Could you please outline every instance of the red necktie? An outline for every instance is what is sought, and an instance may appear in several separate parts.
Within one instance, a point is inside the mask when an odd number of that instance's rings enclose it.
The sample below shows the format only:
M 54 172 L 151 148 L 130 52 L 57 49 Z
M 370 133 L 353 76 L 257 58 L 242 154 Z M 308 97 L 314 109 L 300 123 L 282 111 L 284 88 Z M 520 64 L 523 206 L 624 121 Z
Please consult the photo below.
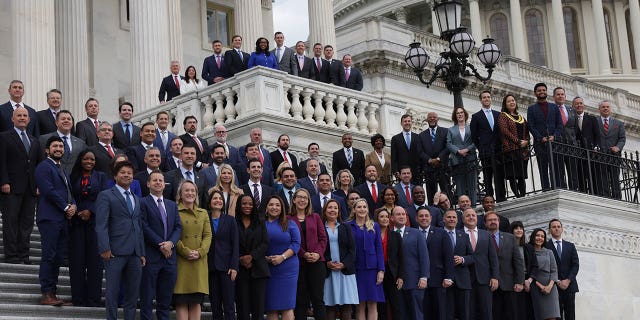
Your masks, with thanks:
M 18 102 L 15 106 L 16 109 L 20 108 L 21 106 Z
M 259 147 L 259 157 L 262 164 L 264 164 L 264 157 L 261 149 Z
M 317 65 L 317 70 L 320 71 L 321 71 L 322 67 L 321 63 L 321 59 L 319 58 L 318 57 L 316 61 Z
M 372 198 L 375 204 L 376 202 L 377 204 L 377 194 L 375 182 L 374 181 L 371 185 L 371 190 Z
M 283 157 L 285 162 L 289 163 L 289 162 L 286 151 L 283 151 Z
M 497 254 L 499 250 L 496 239 L 496 234 L 493 234 L 492 237 L 492 241 L 496 251 Z
M 608 121 L 605 117 L 604 122 L 604 126 L 603 124 L 605 134 L 608 134 L 609 126 Z
M 405 195 L 407 199 L 409 204 L 412 204 L 411 196 L 410 195 L 409 186 L 407 185 L 405 185 Z
M 97 120 L 94 120 L 94 125 L 96 129 L 96 133 L 97 132 L 99 131 L 99 124 Z
M 203 147 L 199 139 L 194 135 L 192 135 L 193 140 L 195 141 L 200 151 L 200 153 L 204 152 Z
M 108 144 L 107 143 L 106 148 L 111 158 L 114 158 L 115 155 L 110 145 Z
M 180 85 L 179 83 L 178 76 L 176 75 L 174 75 L 174 79 L 176 86 L 178 90 L 180 89 Z
M 567 120 L 567 116 L 565 112 L 565 108 L 563 104 L 560 109 L 561 116 L 563 125 L 566 125 L 568 118 Z

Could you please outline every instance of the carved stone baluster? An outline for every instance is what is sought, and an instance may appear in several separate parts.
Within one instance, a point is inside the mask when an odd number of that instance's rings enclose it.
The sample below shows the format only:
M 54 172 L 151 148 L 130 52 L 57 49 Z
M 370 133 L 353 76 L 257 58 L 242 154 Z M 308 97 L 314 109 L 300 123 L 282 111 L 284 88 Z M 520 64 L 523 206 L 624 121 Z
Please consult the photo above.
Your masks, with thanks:
M 233 89 L 229 88 L 224 90 L 222 93 L 226 98 L 227 102 L 227 105 L 225 109 L 224 107 L 224 112 L 227 118 L 225 122 L 228 123 L 234 120 L 235 120 L 236 110 L 236 106 L 234 102 L 234 98 L 235 92 Z
M 342 96 L 340 96 L 336 99 L 337 111 L 337 119 L 336 117 L 337 124 L 340 129 L 348 129 L 346 125 L 345 124 L 347 120 L 347 116 L 344 110 L 344 104 L 347 100 L 348 99 Z
M 303 108 L 301 104 L 299 99 L 302 88 L 299 86 L 292 86 L 289 92 L 291 93 L 292 98 L 291 109 L 292 115 L 295 120 L 303 120 L 302 114 Z
M 366 115 L 366 109 L 368 105 L 368 102 L 362 100 L 358 102 L 358 112 L 357 125 L 360 132 L 364 133 L 368 133 L 368 121 Z
M 357 104 L 357 100 L 354 98 L 349 98 L 346 103 L 347 107 L 347 127 L 351 130 L 357 130 L 356 126 L 358 119 L 356 116 L 355 111 L 355 107 L 353 107 Z
M 215 92 L 212 96 L 215 102 L 216 107 L 214 113 L 213 113 L 216 125 L 221 124 L 223 124 L 225 120 L 225 116 L 224 103 L 225 97 L 219 92 Z
M 284 91 L 283 90 L 284 96 L 284 101 L 285 111 L 287 115 L 291 116 L 291 102 L 288 97 L 288 91 L 289 93 L 292 86 L 290 83 L 283 83 L 283 87 Z
M 314 113 L 314 109 L 311 103 L 311 97 L 314 91 L 314 90 L 309 88 L 305 88 L 301 93 L 302 94 L 304 103 L 303 102 L 303 107 L 302 111 L 304 116 L 304 121 L 313 123 L 314 121 L 313 117 Z
M 378 104 L 372 102 L 372 103 L 369 104 L 368 111 L 368 123 L 369 133 L 372 134 L 378 133 L 377 132 L 379 125 L 377 120 L 376 119 L 376 112 L 378 109 Z
M 200 99 L 200 100 L 204 105 L 204 109 L 205 109 L 202 121 L 203 123 L 204 129 L 213 129 L 214 122 L 213 124 L 214 116 L 212 103 L 213 99 L 209 96 L 205 96 Z
M 326 124 L 331 127 L 336 127 L 335 121 L 336 117 L 336 113 L 333 108 L 334 102 L 336 98 L 336 94 L 334 94 L 329 93 L 324 96 L 323 100 L 325 101 L 326 107 L 325 116 L 326 120 Z

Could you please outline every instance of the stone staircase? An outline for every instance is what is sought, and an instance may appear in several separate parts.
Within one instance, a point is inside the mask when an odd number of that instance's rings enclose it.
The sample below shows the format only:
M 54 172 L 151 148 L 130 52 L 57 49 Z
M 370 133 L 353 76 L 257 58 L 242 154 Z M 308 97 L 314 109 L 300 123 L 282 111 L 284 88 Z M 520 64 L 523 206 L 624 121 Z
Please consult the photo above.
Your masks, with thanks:
M 33 265 L 11 264 L 4 263 L 4 248 L 2 238 L 2 224 L 0 220 L 0 320 L 11 319 L 31 319 L 35 320 L 46 319 L 60 320 L 69 319 L 105 319 L 105 308 L 77 307 L 63 307 L 43 306 L 39 304 L 41 296 L 38 274 L 41 251 L 40 246 L 40 235 L 37 227 L 34 223 L 34 230 L 31 236 L 30 257 Z M 71 300 L 70 278 L 67 267 L 61 267 L 57 292 L 58 298 L 67 301 Z M 202 312 L 202 319 L 211 319 L 211 312 Z M 119 318 L 123 319 L 122 309 L 119 309 Z M 209 303 L 207 302 L 203 310 L 209 310 Z M 172 312 L 172 318 L 175 319 L 175 312 Z M 103 279 L 103 292 L 105 284 Z

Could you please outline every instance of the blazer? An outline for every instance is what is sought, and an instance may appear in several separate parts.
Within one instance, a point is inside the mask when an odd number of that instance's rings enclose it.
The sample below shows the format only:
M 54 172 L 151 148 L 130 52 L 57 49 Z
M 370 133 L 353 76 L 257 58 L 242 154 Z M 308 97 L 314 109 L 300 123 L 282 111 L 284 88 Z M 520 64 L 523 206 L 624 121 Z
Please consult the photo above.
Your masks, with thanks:
M 368 186 L 368 182 L 356 186 L 354 189 L 360 193 L 362 197 L 366 199 L 368 204 L 369 210 L 369 216 L 373 219 L 374 215 L 374 211 L 384 205 L 384 200 L 382 194 L 382 192 L 387 186 L 376 181 L 377 202 L 374 202 L 373 198 Z
M 577 141 L 579 146 L 583 148 L 592 149 L 597 146 L 601 143 L 600 131 L 598 121 L 596 117 L 590 114 L 583 113 L 583 118 L 582 129 L 577 127 L 576 135 Z
M 308 176 L 304 178 L 299 178 L 297 181 L 301 188 L 305 189 L 309 192 L 311 196 L 317 195 L 317 193 L 316 189 L 313 184 L 312 178 Z M 317 183 L 317 177 L 316 179 L 316 185 Z M 315 211 L 318 212 L 322 212 L 320 211 Z
M 84 141 L 72 135 L 70 136 L 71 150 L 71 155 L 64 155 L 61 161 L 61 166 L 65 169 L 66 174 L 70 174 L 76 162 L 77 158 L 81 152 L 85 150 L 87 146 Z M 45 146 L 48 139 L 53 136 L 58 136 L 57 128 L 56 131 L 40 136 L 39 141 L 44 153 Z
M 225 52 L 223 61 L 225 62 L 223 67 L 227 77 L 232 77 L 236 74 L 247 69 L 250 56 L 247 52 L 242 52 L 242 59 L 240 56 L 234 49 L 230 49 Z
M 470 266 L 474 265 L 475 261 L 469 237 L 463 230 L 456 229 L 454 231 L 456 240 L 453 249 L 453 255 L 462 257 L 464 262 L 454 267 L 454 274 L 453 276 L 454 284 L 460 289 L 472 290 L 472 284 L 470 274 Z M 445 230 L 448 236 L 449 230 Z
M 138 172 L 134 174 L 134 180 L 137 180 L 140 186 L 141 196 L 144 197 L 148 196 L 150 193 L 149 187 L 148 189 L 147 184 L 150 175 L 146 169 L 146 167 L 145 166 L 145 170 Z M 165 186 L 163 193 L 163 197 L 167 199 L 168 201 L 171 197 L 171 188 L 166 188 Z M 132 191 L 133 189 L 133 183 L 132 185 Z
M 515 239 L 512 234 L 504 232 L 499 232 L 498 256 L 499 270 L 499 286 L 502 291 L 513 291 L 514 284 L 523 284 L 525 279 L 524 274 L 524 259 L 523 255 L 520 251 Z
M 273 177 L 276 178 L 275 173 L 275 169 L 277 169 L 280 164 L 285 161 L 279 149 L 275 149 L 277 150 L 271 152 L 270 154 L 271 162 L 271 166 L 273 173 Z M 299 170 L 298 161 L 296 156 L 291 152 L 287 149 L 287 157 L 291 166 L 294 170 L 296 172 L 300 171 Z
M 430 276 L 430 264 L 429 255 L 427 247 L 427 243 L 423 235 L 416 229 L 408 227 L 405 227 L 402 239 L 402 248 L 404 256 L 405 268 L 405 272 L 403 277 L 403 290 L 413 290 L 418 289 L 417 285 L 420 278 L 428 279 Z
M 260 185 L 262 190 L 261 197 L 260 206 L 256 207 L 259 217 L 264 221 L 264 215 L 266 211 L 266 207 L 269 197 L 275 194 L 274 189 L 271 187 L 262 183 Z M 248 184 L 243 184 L 241 188 L 245 194 L 253 195 L 253 187 Z M 251 183 L 251 181 L 248 182 Z
M 130 146 L 125 149 L 125 154 L 127 155 L 128 159 L 134 166 L 135 173 L 141 172 L 146 170 L 147 166 L 145 162 L 144 163 L 144 159 L 146 152 L 146 148 L 140 143 Z
M 158 205 L 151 195 L 147 195 L 140 200 L 142 219 L 142 224 L 145 243 L 145 250 L 147 263 L 157 264 L 163 261 L 174 266 L 177 262 L 175 245 L 181 237 L 182 226 L 176 203 L 167 199 L 163 199 L 163 201 L 167 217 L 166 236 L 165 238 L 165 229 L 159 209 Z M 172 249 L 172 255 L 166 259 L 159 249 L 159 242 L 171 241 L 174 245 Z
M 470 129 L 473 143 L 477 148 L 480 154 L 480 158 L 491 157 L 500 152 L 501 148 L 500 141 L 500 131 L 498 121 L 500 115 L 500 111 L 492 110 L 494 126 L 492 129 L 485 113 L 481 107 L 481 110 L 473 114 L 470 125 Z M 452 126 L 457 128 L 457 123 Z
M 387 256 L 388 258 L 385 266 L 385 270 L 391 274 L 392 279 L 396 280 L 403 277 L 405 273 L 405 266 L 404 251 L 402 245 L 402 238 L 399 233 L 391 231 L 392 227 L 388 227 L 386 232 L 387 240 L 386 239 L 387 251 Z
M 355 178 L 354 185 L 362 184 L 365 180 L 364 174 L 365 164 L 365 160 L 364 153 L 360 150 L 353 147 L 351 148 L 353 157 L 351 166 L 350 167 L 344 151 L 344 147 L 334 152 L 332 158 L 332 170 L 334 178 L 334 181 L 336 181 L 336 177 L 338 172 L 343 169 L 348 169 Z
M 626 142 L 626 137 L 624 125 L 620 120 L 609 117 L 609 121 L 608 132 L 605 133 L 603 122 L 601 117 L 596 117 L 596 121 L 598 122 L 600 131 L 601 141 L 600 143 L 601 151 L 602 152 L 611 154 L 610 148 L 613 146 L 617 146 L 620 151 L 615 155 L 619 155 L 623 149 Z
M 342 61 L 337 59 L 332 59 L 330 60 L 324 60 L 329 63 L 330 83 L 331 83 L 337 86 L 344 86 L 343 83 L 345 82 L 344 77 L 344 73 Z
M 286 192 L 282 185 L 279 185 L 280 187 L 277 192 L 275 188 L 274 190 L 275 194 L 279 196 L 283 201 L 285 206 L 285 211 L 284 211 L 287 215 L 290 211 L 290 204 L 288 201 L 288 195 L 284 193 Z M 296 184 L 291 190 L 294 194 L 296 190 L 301 188 L 299 184 Z M 317 211 L 313 210 L 316 212 L 319 212 Z
M 352 66 L 350 69 L 350 75 L 348 79 L 346 77 L 346 71 L 342 66 L 339 70 L 339 74 L 341 78 L 341 86 L 358 91 L 362 91 L 363 87 L 363 78 L 360 70 Z
M 273 171 L 271 158 L 269 151 L 263 146 L 259 146 L 260 150 L 263 156 L 264 161 L 263 166 L 263 171 L 269 170 Z M 238 165 L 243 166 L 241 170 L 236 170 L 239 171 L 245 171 L 246 173 L 248 158 L 247 160 L 246 153 L 246 147 L 245 145 L 238 147 L 238 151 L 239 161 Z
M 95 125 L 92 121 L 88 119 L 83 120 L 78 122 L 77 121 L 75 131 L 75 136 L 76 136 L 85 142 L 87 146 L 93 146 L 98 145 L 98 139 L 96 130 Z
M 405 186 L 402 182 L 398 182 L 394 187 L 398 193 L 399 196 L 397 200 L 398 201 L 398 205 L 401 206 L 406 209 L 408 207 L 413 205 L 412 197 L 411 199 L 407 199 L 406 193 Z M 409 189 L 410 197 L 413 187 L 416 186 L 410 183 L 410 184 L 408 185 Z
M 105 173 L 110 179 L 113 175 L 109 166 L 109 164 L 112 158 L 108 152 L 105 147 L 98 143 L 98 144 L 88 148 L 93 152 L 96 159 L 94 170 L 100 171 Z M 115 155 L 122 154 L 123 151 L 111 145 L 113 151 Z
M 217 174 L 214 166 L 212 165 L 207 166 L 209 167 L 204 168 L 199 171 L 200 175 L 205 179 L 205 186 L 206 190 L 208 190 L 215 186 L 217 182 Z M 240 186 L 239 181 L 234 168 L 234 178 L 235 184 L 236 186 Z
M 38 119 L 39 129 L 40 135 L 42 135 L 57 131 L 56 120 L 51 112 L 50 108 L 46 108 L 48 109 L 37 111 L 36 114 Z
M 450 152 L 449 163 L 450 166 L 454 166 L 468 162 L 474 161 L 477 157 L 476 156 L 476 147 L 472 140 L 472 133 L 469 125 L 465 126 L 465 135 L 464 139 L 460 136 L 460 132 L 456 124 L 448 129 L 447 142 L 447 148 Z M 466 157 L 457 154 L 458 151 L 465 148 L 469 150 L 469 151 Z
M 171 140 L 177 136 L 173 133 L 167 130 L 167 145 L 163 145 L 161 136 L 160 131 L 159 129 L 156 129 L 156 137 L 153 143 L 154 146 L 160 149 L 161 155 L 163 159 L 163 161 L 165 157 L 170 156 L 170 146 Z
M 10 130 L 0 133 L 0 186 L 6 184 L 10 184 L 10 194 L 17 195 L 29 195 L 36 196 L 36 188 L 35 173 L 37 164 L 41 162 L 45 157 L 43 152 L 37 139 L 30 135 L 28 137 L 30 144 L 29 152 L 27 152 L 18 133 L 11 126 Z
M 222 53 L 220 53 L 220 69 L 218 66 L 216 59 L 216 55 L 214 54 L 205 58 L 203 62 L 202 72 L 201 74 L 202 78 L 208 82 L 208 86 L 214 84 L 214 78 L 219 77 L 225 78 L 228 76 L 224 57 Z
M 297 253 L 300 264 L 303 265 L 307 264 L 307 263 L 303 255 L 308 252 L 313 253 L 317 253 L 321 256 L 318 261 L 325 261 L 324 255 L 328 245 L 328 239 L 325 227 L 320 216 L 316 213 L 313 213 L 305 217 L 305 231 L 302 231 L 302 227 L 300 222 L 295 215 L 288 215 L 288 219 L 296 224 L 300 230 L 301 240 L 300 248 Z
M 307 170 L 307 165 L 308 159 L 304 159 L 306 160 L 301 161 L 298 166 L 298 170 L 296 175 L 298 179 L 304 178 L 308 176 Z M 325 164 L 321 162 L 319 163 L 320 169 L 320 173 L 328 173 L 328 171 Z
M 92 213 L 89 220 L 95 227 L 96 200 L 99 193 L 107 189 L 108 189 L 108 179 L 105 173 L 94 169 L 94 170 L 89 177 L 89 184 L 86 188 L 81 185 L 81 176 L 77 177 L 76 179 L 71 181 L 72 190 L 72 195 L 76 203 L 78 212 L 84 210 L 88 210 Z M 71 218 L 71 224 L 80 223 L 84 223 L 77 215 Z
M 562 257 L 559 256 L 552 238 L 545 243 L 545 247 L 553 252 L 558 268 L 558 280 L 570 279 L 570 285 L 565 291 L 571 293 L 579 292 L 578 283 L 577 285 L 576 277 L 579 270 L 579 258 L 574 243 L 568 241 L 562 240 Z
M 4 104 L 0 105 L 0 133 L 8 130 L 14 128 L 12 120 L 13 114 L 13 107 L 9 101 Z M 26 131 L 29 135 L 36 137 L 40 137 L 40 128 L 38 119 L 36 111 L 32 108 L 24 103 L 19 103 L 28 110 L 30 120 L 27 126 Z
M 200 137 L 196 136 L 202 146 L 203 150 L 201 151 L 193 137 L 190 134 L 186 133 L 179 136 L 183 142 L 184 145 L 195 147 L 196 151 L 196 160 L 204 163 L 208 163 L 210 159 L 210 155 L 209 146 L 206 140 Z
M 45 221 L 50 221 L 60 223 L 65 222 L 66 218 L 64 209 L 71 204 L 76 204 L 72 196 L 71 191 L 70 179 L 68 175 L 60 170 L 54 162 L 54 161 L 48 158 L 40 163 L 36 168 L 35 175 L 37 187 L 40 192 L 37 209 L 36 220 L 39 223 Z
M 295 55 L 296 67 L 298 70 L 298 76 L 303 78 L 312 79 L 316 79 L 315 70 L 316 69 L 318 68 L 314 66 L 314 60 L 308 57 L 304 56 L 303 57 L 303 64 L 302 68 L 300 67 L 299 62 L 297 55 L 296 53 Z
M 359 244 L 356 244 L 356 269 L 373 269 L 379 271 L 385 271 L 384 259 L 380 234 L 381 233 L 379 225 L 376 222 L 372 231 L 366 230 L 362 231 L 354 219 L 345 223 L 350 225 L 355 238 L 355 232 L 364 232 L 365 234 L 362 247 L 364 249 L 362 253 L 358 251 Z
M 441 287 L 444 279 L 454 279 L 454 270 L 453 247 L 450 239 L 447 233 L 441 228 L 430 227 L 427 239 L 427 246 L 429 255 L 430 267 L 430 276 L 428 284 L 428 287 L 432 288 L 437 287 L 437 288 Z
M 577 142 L 576 137 L 578 127 L 576 110 L 571 106 L 564 105 L 567 112 L 567 122 L 563 126 L 563 128 L 560 142 L 573 145 L 576 145 Z M 562 125 L 562 113 L 559 121 Z M 558 106 L 560 114 L 561 112 L 560 106 Z
M 316 60 L 316 56 L 311 59 L 313 64 L 313 69 L 315 76 L 314 80 L 319 81 L 325 83 L 331 83 L 330 67 L 330 63 L 327 60 L 320 58 L 320 68 L 319 70 L 317 64 Z
M 278 63 L 280 70 L 296 76 L 298 75 L 298 71 L 297 62 L 295 56 L 295 52 L 290 48 L 283 46 L 284 50 L 281 53 L 281 57 Z M 276 53 L 277 47 L 270 51 L 277 60 L 279 59 Z
M 164 193 L 169 200 L 175 201 L 180 183 L 187 178 L 183 176 L 181 169 L 177 167 L 177 169 L 164 173 L 165 185 L 165 191 Z M 191 170 L 194 174 L 194 181 L 198 190 L 198 194 L 201 208 L 208 207 L 208 203 L 206 203 L 207 198 L 207 191 L 205 187 L 205 180 L 199 172 L 195 172 L 195 167 Z
M 410 166 L 413 176 L 419 176 L 422 170 L 423 156 L 424 151 L 423 151 L 421 139 L 418 134 L 411 132 L 410 148 L 408 150 L 405 140 L 404 131 L 393 136 L 391 140 L 391 165 L 392 173 L 398 173 L 403 165 Z
M 252 259 L 252 266 L 250 270 L 251 279 L 266 278 L 270 276 L 270 271 L 266 259 L 267 252 L 269 245 L 269 240 L 266 228 L 263 222 L 259 219 L 252 219 L 252 221 L 248 228 L 245 228 L 241 220 L 242 219 L 236 218 L 239 235 L 239 256 L 251 255 Z
M 100 193 L 96 201 L 96 233 L 98 245 L 98 252 L 101 253 L 110 250 L 114 256 L 127 255 L 135 255 L 141 257 L 145 256 L 145 251 L 144 238 L 142 224 L 140 199 L 132 193 L 131 199 L 134 203 L 134 211 L 130 215 L 124 196 L 119 192 L 118 188 L 115 186 Z
M 341 216 L 343 221 L 347 221 L 349 217 L 349 211 L 346 203 L 344 198 L 332 192 L 331 194 L 331 198 L 326 201 L 332 199 L 337 201 L 340 209 Z M 313 211 L 321 215 L 323 209 L 321 196 L 319 193 L 311 196 L 311 200 Z M 285 199 L 287 198 L 283 198 L 283 200 Z
M 339 262 L 344 263 L 344 268 L 340 271 L 345 275 L 350 275 L 355 274 L 356 243 L 350 227 L 348 224 L 340 224 L 336 227 L 338 234 Z M 324 261 L 333 261 L 331 257 L 331 249 L 329 245 L 327 245 L 324 254 Z M 326 278 L 331 275 L 332 270 L 327 267 Z
M 120 121 L 114 123 L 112 127 L 113 129 L 113 136 L 112 145 L 119 149 L 125 150 L 129 146 L 139 144 L 141 140 L 140 137 L 141 128 L 131 122 L 132 128 L 132 132 L 130 141 L 128 144 L 125 135 L 124 130 L 122 126 Z
M 448 129 L 437 125 L 435 141 L 432 141 L 431 136 L 430 127 L 419 134 L 419 135 L 423 153 L 422 157 L 423 165 L 423 169 L 427 171 L 439 170 L 431 166 L 427 162 L 433 158 L 440 158 L 441 162 L 440 168 L 447 166 L 450 152 L 447 146 Z
M 180 95 L 180 91 L 179 87 L 175 83 L 174 75 L 172 74 L 162 79 L 158 95 L 159 102 L 168 101 L 172 100 L 175 97 Z M 178 75 L 178 80 L 184 80 L 184 77 Z
M 492 279 L 499 279 L 499 265 L 497 253 L 491 241 L 489 232 L 478 228 L 477 231 L 477 237 L 476 248 L 473 254 L 475 263 L 470 272 L 474 272 L 476 281 L 481 285 L 488 285 L 491 278 Z
M 215 271 L 227 271 L 231 269 L 238 271 L 239 269 L 239 241 L 238 230 L 235 218 L 232 216 L 226 214 L 222 214 L 219 218 L 217 230 L 215 232 L 213 219 L 210 219 L 211 223 L 212 239 L 210 248 L 208 254 L 208 268 L 210 272 Z
M 506 113 L 501 113 L 498 120 L 500 128 L 502 149 L 504 153 L 507 153 L 519 149 L 521 149 L 520 144 L 520 140 L 525 140 L 529 141 L 530 139 L 529 131 L 527 125 L 526 119 L 524 120 L 523 127 L 523 133 L 520 137 L 518 134 L 517 124 L 508 117 Z M 524 148 L 523 153 L 529 151 Z
M 385 184 L 390 184 L 392 181 L 393 174 L 391 165 L 392 157 L 390 153 L 382 151 L 385 158 L 385 164 L 383 167 L 375 150 L 365 155 L 365 168 L 370 165 L 374 165 L 378 174 L 378 182 Z
M 563 128 L 559 108 L 553 103 L 547 103 L 548 109 L 547 116 L 546 119 L 541 109 L 540 105 L 537 103 L 528 107 L 527 112 L 527 118 L 529 131 L 533 135 L 535 143 L 539 143 L 543 137 L 550 136 L 554 136 L 556 140 L 561 137 Z

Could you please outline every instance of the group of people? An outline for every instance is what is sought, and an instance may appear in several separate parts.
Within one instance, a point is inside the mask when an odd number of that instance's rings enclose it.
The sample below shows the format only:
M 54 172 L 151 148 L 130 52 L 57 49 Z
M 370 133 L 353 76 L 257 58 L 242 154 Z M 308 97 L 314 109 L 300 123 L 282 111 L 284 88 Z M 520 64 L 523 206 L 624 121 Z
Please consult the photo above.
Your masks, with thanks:
M 188 66 L 184 74 L 180 76 L 180 65 L 178 61 L 172 61 L 170 67 L 171 74 L 163 79 L 160 86 L 158 98 L 161 103 L 169 101 L 179 95 L 198 90 L 232 77 L 238 73 L 256 66 L 261 66 L 286 72 L 291 75 L 361 91 L 363 87 L 363 78 L 360 70 L 352 66 L 351 55 L 345 54 L 341 60 L 333 59 L 334 49 L 332 45 L 313 44 L 313 57 L 306 56 L 306 44 L 302 41 L 298 41 L 293 49 L 284 46 L 284 34 L 277 31 L 274 35 L 275 48 L 270 49 L 269 40 L 263 37 L 257 38 L 254 52 L 249 53 L 242 51 L 242 36 L 236 34 L 232 38 L 231 48 L 223 53 L 223 43 L 219 40 L 213 40 L 212 45 L 212 55 L 205 58 L 203 63 L 201 75 L 202 79 L 198 79 L 196 70 L 194 66 Z

